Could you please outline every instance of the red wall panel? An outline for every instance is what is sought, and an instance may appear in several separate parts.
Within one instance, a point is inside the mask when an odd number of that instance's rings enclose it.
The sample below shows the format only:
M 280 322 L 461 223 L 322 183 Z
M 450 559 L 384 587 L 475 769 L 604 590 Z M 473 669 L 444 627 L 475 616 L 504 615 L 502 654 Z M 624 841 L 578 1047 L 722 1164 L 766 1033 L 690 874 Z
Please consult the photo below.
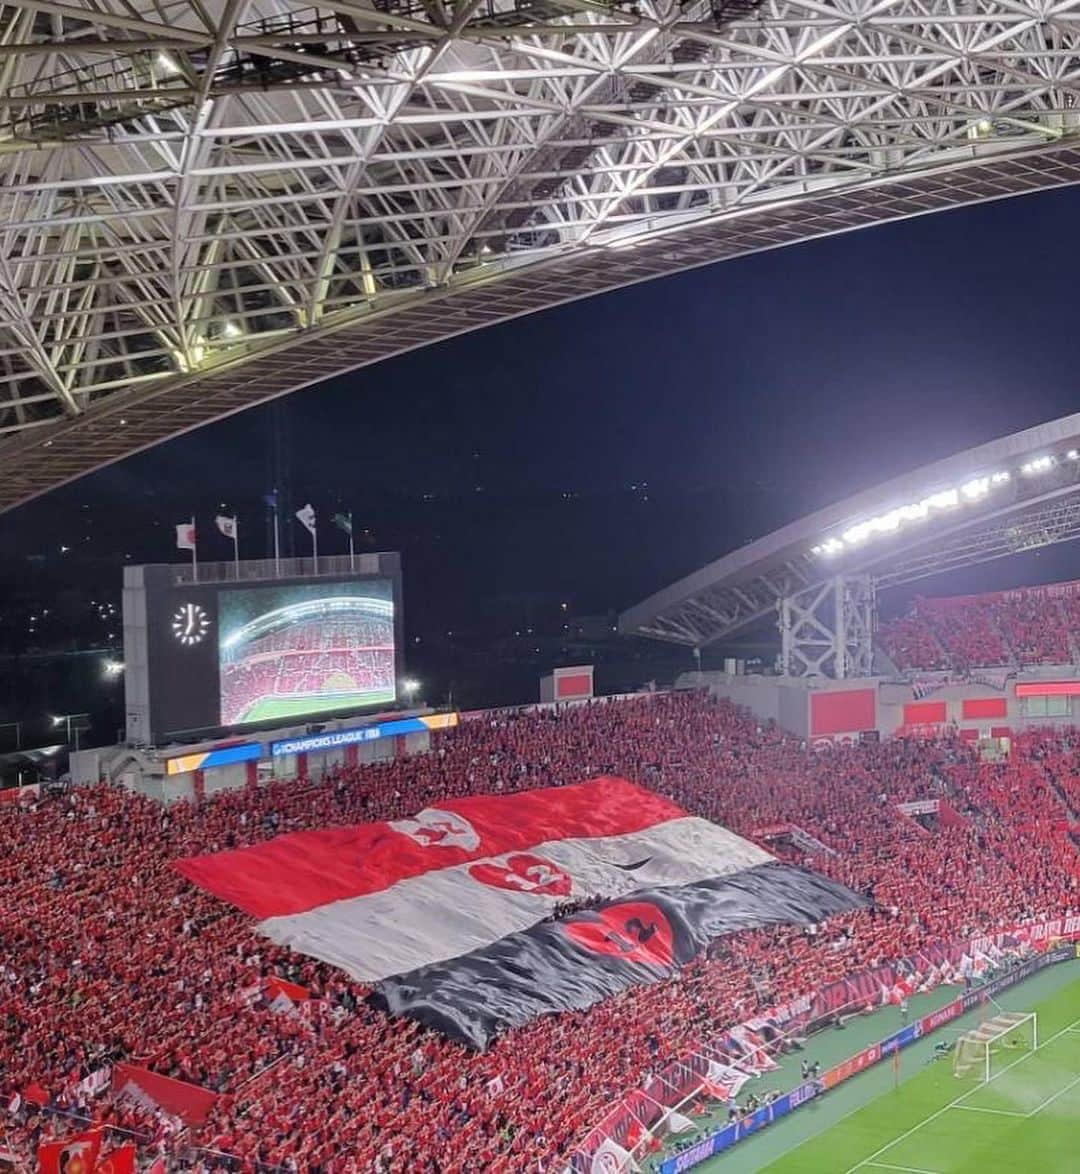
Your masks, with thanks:
M 962 700 L 962 715 L 964 719 L 1005 718 L 1007 714 L 1007 699 L 1003 697 L 994 697 L 990 698 L 973 698 Z
M 947 715 L 947 705 L 945 701 L 932 701 L 930 702 L 917 702 L 905 704 L 903 711 L 903 725 L 933 725 L 945 723 Z
M 864 689 L 810 693 L 810 735 L 853 733 L 876 728 L 876 689 Z
M 570 697 L 592 696 L 592 678 L 590 673 L 575 674 L 556 677 L 557 698 Z
M 1016 692 L 1017 697 L 1038 696 L 1068 696 L 1080 694 L 1080 681 L 1045 681 L 1039 682 L 1017 683 Z

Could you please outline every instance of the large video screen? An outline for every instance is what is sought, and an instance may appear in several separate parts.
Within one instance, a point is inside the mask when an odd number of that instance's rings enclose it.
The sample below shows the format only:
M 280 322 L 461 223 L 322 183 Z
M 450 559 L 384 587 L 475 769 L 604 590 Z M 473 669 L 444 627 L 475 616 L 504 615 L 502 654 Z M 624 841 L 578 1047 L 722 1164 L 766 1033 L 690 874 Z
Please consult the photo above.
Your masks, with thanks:
M 230 726 L 286 719 L 393 702 L 396 696 L 395 629 L 393 581 L 377 579 L 366 581 L 280 585 L 222 591 L 219 598 L 218 662 L 220 685 L 220 724 Z

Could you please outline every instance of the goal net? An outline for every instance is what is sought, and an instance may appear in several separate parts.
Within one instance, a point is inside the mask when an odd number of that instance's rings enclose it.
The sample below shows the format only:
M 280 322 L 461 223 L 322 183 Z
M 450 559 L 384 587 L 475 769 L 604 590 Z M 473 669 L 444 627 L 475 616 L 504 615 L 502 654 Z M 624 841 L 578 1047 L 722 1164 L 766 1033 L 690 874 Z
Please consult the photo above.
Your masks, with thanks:
M 981 1023 L 979 1027 L 960 1036 L 954 1050 L 954 1072 L 955 1076 L 989 1082 L 997 1074 L 1038 1047 L 1037 1015 L 1033 1012 L 1003 1012 Z

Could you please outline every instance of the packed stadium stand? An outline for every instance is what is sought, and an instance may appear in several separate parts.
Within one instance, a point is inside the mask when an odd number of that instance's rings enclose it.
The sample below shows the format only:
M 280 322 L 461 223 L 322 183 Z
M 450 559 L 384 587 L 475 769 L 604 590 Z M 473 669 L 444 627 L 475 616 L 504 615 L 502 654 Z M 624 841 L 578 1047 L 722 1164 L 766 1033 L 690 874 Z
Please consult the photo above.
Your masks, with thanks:
M 1028 667 L 1038 665 L 1062 665 L 1080 663 L 1080 583 L 1064 583 L 998 593 L 944 598 L 918 598 L 905 615 L 879 625 L 878 640 L 899 670 L 963 670 L 991 666 Z
M 662 1062 L 701 1048 L 708 1035 L 829 981 L 953 938 L 1080 909 L 1080 800 L 1074 730 L 1021 734 L 1005 762 L 981 763 L 969 743 L 897 739 L 814 754 L 803 743 L 702 692 L 685 692 L 551 710 L 489 713 L 437 738 L 430 754 L 336 773 L 321 782 L 284 781 L 166 808 L 106 785 L 76 789 L 59 798 L 0 805 L 0 1090 L 7 1108 L 0 1139 L 29 1168 L 36 1145 L 93 1121 L 107 1124 L 115 1141 L 134 1137 L 145 1160 L 165 1155 L 169 1169 L 426 1172 L 561 1170 L 590 1127 Z M 193 887 L 170 866 L 179 857 L 257 843 L 289 831 L 406 816 L 437 800 L 576 783 L 600 773 L 619 774 L 671 797 L 688 810 L 760 840 L 778 826 L 801 828 L 802 850 L 789 843 L 782 853 L 848 884 L 872 903 L 812 929 L 777 928 L 732 934 L 692 965 L 666 980 L 628 990 L 586 1011 L 541 1017 L 479 1054 L 370 1006 L 364 986 L 254 935 L 252 919 Z M 193 1128 L 156 1098 L 132 1096 L 99 1074 L 124 1062 L 214 1093 L 206 1123 Z M 896 808 L 899 801 L 941 799 L 941 816 L 917 821 Z M 310 993 L 301 1013 L 280 1014 L 282 982 Z

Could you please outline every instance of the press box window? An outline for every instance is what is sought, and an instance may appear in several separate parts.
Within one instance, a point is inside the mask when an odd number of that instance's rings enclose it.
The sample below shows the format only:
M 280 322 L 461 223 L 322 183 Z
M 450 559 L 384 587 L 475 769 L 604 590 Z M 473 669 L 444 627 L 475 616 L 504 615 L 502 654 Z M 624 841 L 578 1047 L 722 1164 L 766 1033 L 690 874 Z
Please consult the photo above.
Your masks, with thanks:
M 1032 696 L 1024 699 L 1024 713 L 1026 717 L 1035 718 L 1066 717 L 1070 715 L 1069 696 Z

